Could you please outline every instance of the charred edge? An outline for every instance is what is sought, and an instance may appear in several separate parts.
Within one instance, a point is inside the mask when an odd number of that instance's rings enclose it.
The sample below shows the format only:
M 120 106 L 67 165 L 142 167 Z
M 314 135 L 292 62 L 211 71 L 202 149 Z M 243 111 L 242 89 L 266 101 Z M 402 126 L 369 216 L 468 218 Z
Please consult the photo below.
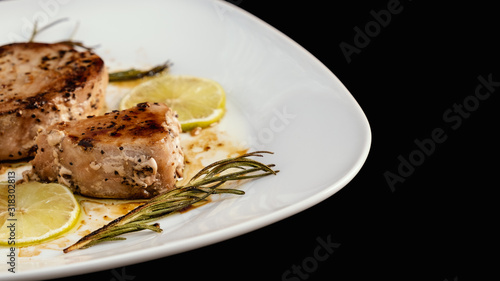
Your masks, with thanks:
M 93 147 L 93 145 L 92 140 L 94 139 L 88 138 L 84 138 L 78 142 L 78 146 L 80 146 L 86 151 L 88 149 L 92 149 Z

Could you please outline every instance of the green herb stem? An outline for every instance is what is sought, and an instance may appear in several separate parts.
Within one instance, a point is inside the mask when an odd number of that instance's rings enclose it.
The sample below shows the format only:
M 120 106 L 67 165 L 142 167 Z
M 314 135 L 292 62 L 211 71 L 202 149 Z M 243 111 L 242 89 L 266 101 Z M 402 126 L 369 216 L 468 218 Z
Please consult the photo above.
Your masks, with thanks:
M 131 69 L 123 71 L 110 73 L 109 76 L 109 82 L 118 82 L 134 80 L 146 77 L 149 77 L 154 76 L 167 70 L 171 65 L 171 63 L 167 61 L 163 64 L 154 67 L 148 70 L 143 71 L 135 69 Z

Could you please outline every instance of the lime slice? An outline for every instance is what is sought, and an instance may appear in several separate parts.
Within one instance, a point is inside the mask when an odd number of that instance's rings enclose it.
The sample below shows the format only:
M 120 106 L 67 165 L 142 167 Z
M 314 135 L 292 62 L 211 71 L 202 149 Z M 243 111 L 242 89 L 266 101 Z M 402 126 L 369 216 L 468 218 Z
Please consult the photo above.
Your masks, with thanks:
M 56 183 L 45 184 L 37 182 L 28 182 L 13 186 L 6 183 L 0 183 L 0 245 L 17 246 L 25 246 L 39 243 L 58 236 L 70 230 L 78 222 L 80 213 L 80 206 L 71 191 L 66 187 Z
M 197 127 L 206 127 L 215 122 L 219 121 L 225 113 L 225 93 L 222 87 L 216 82 L 212 80 L 204 78 L 188 76 L 166 75 L 156 77 L 135 87 L 132 91 L 121 100 L 120 107 L 120 111 L 134 106 L 139 103 L 146 102 L 157 102 L 164 103 L 177 112 L 179 121 L 183 131 L 188 131 Z

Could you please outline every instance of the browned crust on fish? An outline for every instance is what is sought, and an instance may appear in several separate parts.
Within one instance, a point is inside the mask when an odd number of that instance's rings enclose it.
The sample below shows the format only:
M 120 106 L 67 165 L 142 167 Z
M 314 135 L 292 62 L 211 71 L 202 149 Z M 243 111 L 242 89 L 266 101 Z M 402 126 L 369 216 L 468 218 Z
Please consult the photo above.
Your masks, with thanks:
M 86 119 L 54 124 L 38 136 L 37 141 L 38 150 L 32 164 L 34 169 L 25 175 L 27 180 L 37 180 L 49 182 L 58 182 L 70 187 L 74 192 L 90 197 L 131 199 L 150 198 L 158 194 L 174 188 L 177 178 L 181 177 L 184 165 L 184 158 L 180 143 L 181 127 L 174 112 L 164 104 L 142 103 L 133 108 L 122 111 L 113 111 L 101 116 L 90 116 Z
M 97 114 L 103 111 L 105 100 L 104 96 L 108 81 L 108 75 L 103 60 L 95 54 L 89 51 L 79 52 L 69 45 L 61 43 L 52 44 L 38 43 L 14 43 L 0 47 L 0 160 L 14 160 L 33 156 L 36 150 L 35 139 L 38 134 L 52 124 L 57 122 L 75 120 L 84 118 L 88 115 Z

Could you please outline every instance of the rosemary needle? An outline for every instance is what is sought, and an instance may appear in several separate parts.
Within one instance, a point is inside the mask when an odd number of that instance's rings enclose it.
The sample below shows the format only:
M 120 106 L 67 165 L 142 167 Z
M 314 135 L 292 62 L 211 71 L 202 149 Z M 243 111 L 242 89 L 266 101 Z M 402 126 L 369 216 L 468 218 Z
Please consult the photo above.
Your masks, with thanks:
M 154 76 L 168 69 L 171 65 L 172 64 L 168 61 L 163 64 L 154 67 L 148 70 L 142 71 L 136 69 L 132 69 L 124 71 L 111 73 L 109 75 L 109 82 L 117 82 L 134 80 L 146 77 Z
M 262 157 L 262 153 L 273 153 L 266 151 L 256 151 L 239 156 L 234 158 L 230 158 L 212 163 L 201 170 L 184 186 L 176 188 L 168 192 L 155 196 L 144 204 L 137 207 L 128 213 L 112 221 L 106 225 L 89 234 L 82 238 L 74 244 L 63 250 L 65 254 L 74 250 L 87 248 L 104 241 L 124 240 L 125 238 L 119 236 L 126 233 L 134 232 L 148 229 L 157 232 L 162 231 L 158 223 L 148 224 L 160 218 L 185 209 L 195 204 L 203 201 L 213 194 L 222 194 L 226 193 L 240 195 L 244 194 L 242 190 L 218 188 L 228 181 L 233 181 L 263 177 L 269 175 L 274 175 L 280 171 L 272 169 L 274 165 L 266 165 L 247 157 Z
M 35 37 L 43 31 L 44 31 L 62 22 L 69 20 L 69 18 L 62 18 L 48 24 L 42 28 L 38 28 L 38 23 L 36 20 L 34 23 L 33 30 L 28 42 L 33 43 L 31 42 L 35 42 Z M 85 46 L 82 42 L 75 41 L 71 39 L 66 40 L 55 43 L 56 44 L 64 44 L 68 45 L 72 47 L 80 47 L 85 49 L 89 51 L 91 51 L 96 47 L 89 47 Z M 73 32 L 72 38 L 74 34 L 75 34 L 78 28 L 78 22 Z
M 38 22 L 36 21 L 35 20 L 34 25 L 31 36 L 30 37 L 28 42 L 34 42 L 35 37 L 40 33 L 45 30 L 46 30 L 51 27 L 65 21 L 70 20 L 67 18 L 62 18 L 50 23 L 43 27 L 39 29 L 38 26 Z

